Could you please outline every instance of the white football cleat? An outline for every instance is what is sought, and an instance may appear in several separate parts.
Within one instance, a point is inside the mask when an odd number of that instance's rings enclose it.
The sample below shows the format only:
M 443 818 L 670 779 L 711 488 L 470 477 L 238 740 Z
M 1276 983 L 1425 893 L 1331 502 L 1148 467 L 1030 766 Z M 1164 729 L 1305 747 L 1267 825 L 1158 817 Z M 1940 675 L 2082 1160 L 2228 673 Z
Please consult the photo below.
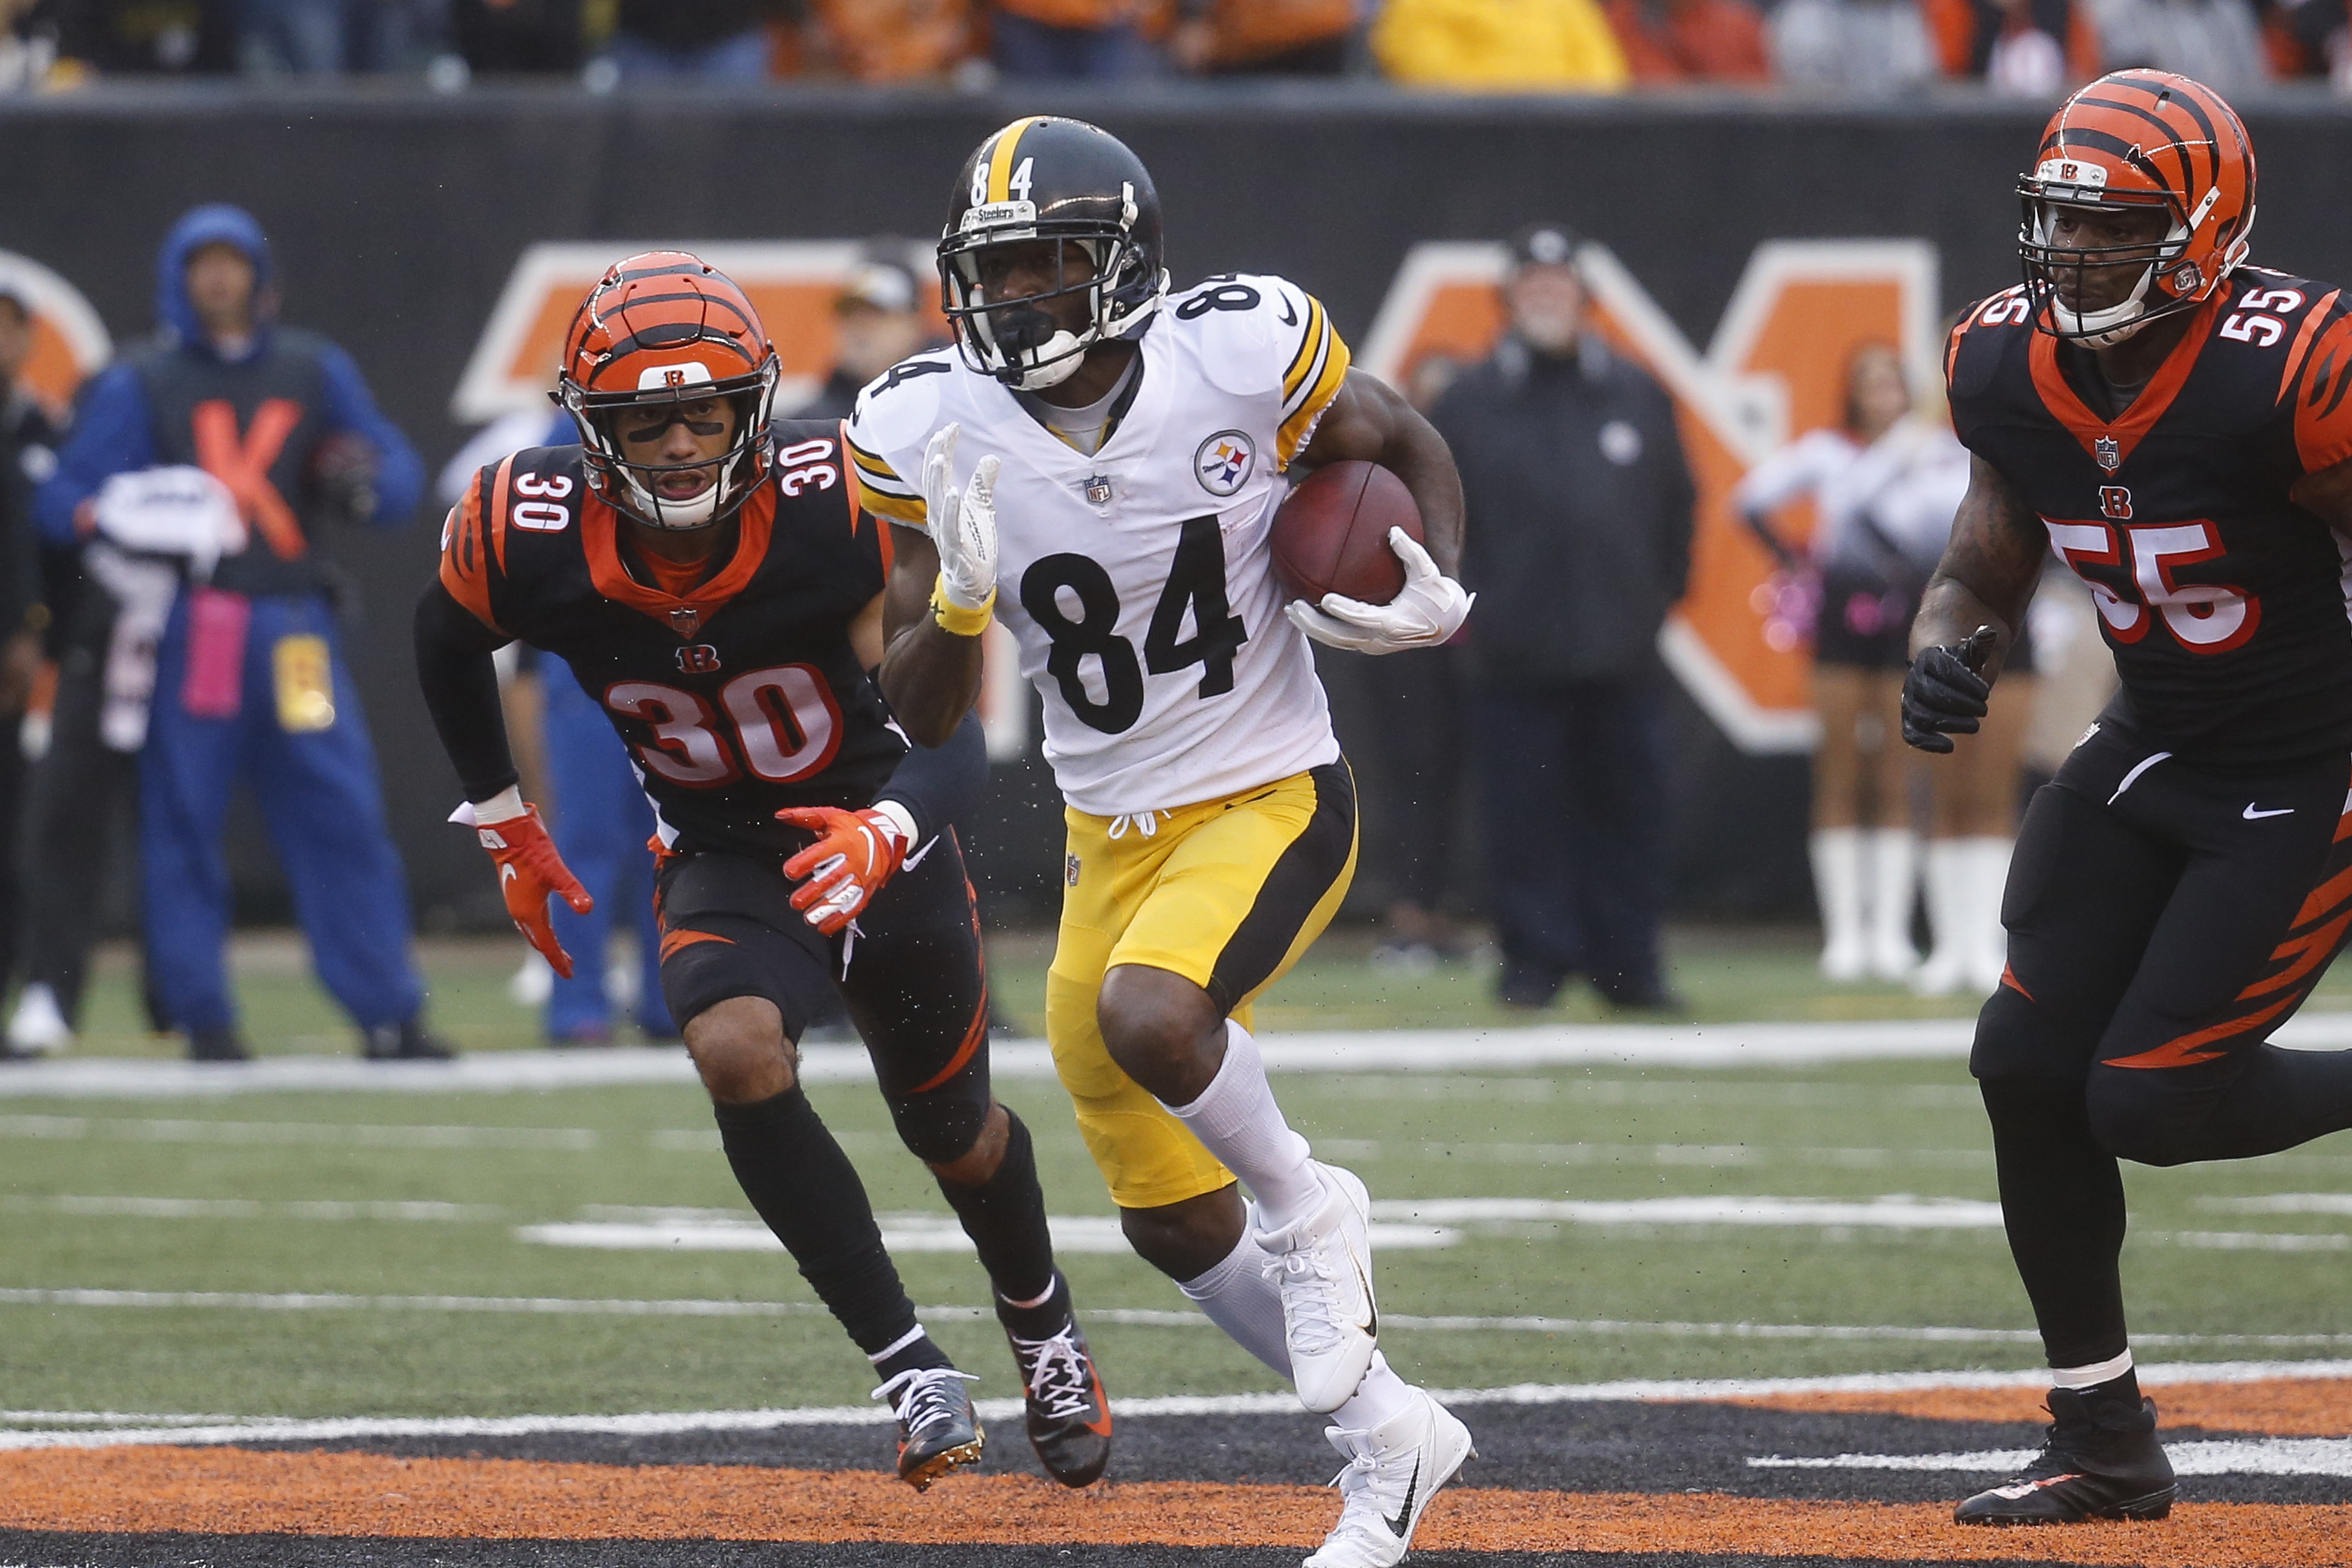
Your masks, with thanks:
M 1467 1428 L 1424 1391 L 1415 1388 L 1412 1405 L 1369 1432 L 1327 1428 L 1327 1438 L 1349 1462 L 1334 1480 L 1344 1500 L 1341 1517 L 1318 1550 L 1304 1560 L 1303 1568 L 1391 1568 L 1405 1556 L 1417 1523 L 1436 1491 L 1452 1479 L 1475 1449 Z
M 7 1027 L 6 1042 L 16 1052 L 45 1055 L 58 1053 L 71 1047 L 74 1033 L 63 1016 L 51 986 L 33 982 L 24 987 Z
M 1298 1399 L 1308 1412 L 1328 1415 L 1353 1396 L 1368 1371 L 1377 1345 L 1378 1320 L 1371 1279 L 1372 1263 L 1369 1239 L 1369 1196 L 1361 1181 L 1347 1170 L 1315 1163 L 1325 1194 L 1324 1202 L 1312 1213 L 1279 1231 L 1258 1230 L 1257 1241 L 1271 1257 L 1265 1273 L 1277 1281 L 1284 1313 L 1286 1342 Z

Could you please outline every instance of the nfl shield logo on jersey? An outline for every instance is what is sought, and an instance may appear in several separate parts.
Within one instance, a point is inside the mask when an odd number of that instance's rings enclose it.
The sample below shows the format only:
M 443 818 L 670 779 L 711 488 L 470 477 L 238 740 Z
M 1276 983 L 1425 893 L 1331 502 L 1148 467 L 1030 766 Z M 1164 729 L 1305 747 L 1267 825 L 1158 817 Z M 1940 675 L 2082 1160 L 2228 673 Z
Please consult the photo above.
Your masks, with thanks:
M 2121 458 L 2119 444 L 2114 437 L 2103 436 L 2095 438 L 2094 444 L 2094 458 L 2103 470 L 2113 474 L 2120 466 Z
M 1084 494 L 1089 504 L 1099 509 L 1108 506 L 1113 497 L 1113 486 L 1111 479 L 1107 474 L 1096 474 L 1088 477 L 1084 483 Z
M 1196 451 L 1195 469 L 1200 484 L 1211 494 L 1221 498 L 1233 496 L 1243 487 L 1251 470 L 1255 454 L 1252 438 L 1243 431 L 1229 429 L 1215 433 L 1203 441 Z

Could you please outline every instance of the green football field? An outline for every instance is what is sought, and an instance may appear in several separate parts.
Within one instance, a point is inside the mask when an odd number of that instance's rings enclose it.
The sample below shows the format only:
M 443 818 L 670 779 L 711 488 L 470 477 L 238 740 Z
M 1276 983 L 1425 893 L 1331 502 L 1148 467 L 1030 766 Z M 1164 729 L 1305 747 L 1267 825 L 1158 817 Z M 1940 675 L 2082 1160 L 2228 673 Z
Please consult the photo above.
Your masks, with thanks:
M 848 1405 L 863 1401 L 871 1378 L 780 1252 L 693 1246 L 750 1228 L 699 1092 L 688 1084 L 487 1093 L 294 1093 L 77 1100 L 11 1094 L 0 1076 L 0 1410 L 320 1416 L 552 1414 Z M 1957 1058 L 1740 1068 L 1614 1066 L 1498 1070 L 1282 1073 L 1276 1091 L 1323 1155 L 1360 1172 L 1393 1230 L 1380 1257 L 1385 1346 L 1406 1375 L 1439 1386 L 2035 1365 L 2038 1356 L 1997 1224 L 1987 1131 Z M 2265 1160 L 2169 1172 L 2130 1169 L 2129 1289 L 2146 1360 L 2293 1359 L 2346 1355 L 2343 1276 L 2352 1241 L 2352 1138 Z M 1050 1207 L 1074 1247 L 1063 1258 L 1115 1394 L 1223 1393 L 1275 1386 L 1108 1234 L 1110 1208 L 1052 1081 L 1023 1078 L 999 1088 L 1035 1131 Z M 1012 1387 L 980 1276 L 924 1171 L 897 1148 L 871 1088 L 825 1083 L 812 1091 L 866 1177 L 932 1331 L 997 1395 Z M 1675 976 L 1702 1021 L 1967 1015 L 1890 991 L 1825 992 L 1797 933 L 1700 932 L 1677 937 Z M 1333 939 L 1263 1009 L 1263 1030 L 1495 1024 L 1475 970 L 1403 977 L 1369 968 L 1360 941 Z M 534 1020 L 503 994 L 519 949 L 503 941 L 428 946 L 436 1019 L 472 1051 L 535 1047 Z M 257 1047 L 271 1052 L 344 1053 L 351 1042 L 284 941 L 244 946 L 239 976 Z M 121 965 L 107 965 L 84 1047 L 125 1056 L 170 1049 L 140 1035 Z M 998 995 L 1014 1025 L 1035 1027 L 1043 948 L 1013 939 L 998 944 Z M 2352 1006 L 2332 982 L 2313 1010 Z M 1594 1017 L 1573 1000 L 1542 1023 Z

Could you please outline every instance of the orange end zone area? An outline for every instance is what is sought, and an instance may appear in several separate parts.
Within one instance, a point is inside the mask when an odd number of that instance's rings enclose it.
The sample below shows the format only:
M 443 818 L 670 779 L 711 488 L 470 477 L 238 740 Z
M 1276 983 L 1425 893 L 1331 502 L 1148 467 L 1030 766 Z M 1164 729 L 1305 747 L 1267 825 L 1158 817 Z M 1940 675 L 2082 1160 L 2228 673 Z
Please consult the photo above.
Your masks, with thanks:
M 713 1467 L 618 1467 L 525 1461 L 391 1458 L 368 1454 L 128 1447 L 38 1450 L 0 1457 L 0 1518 L 10 1529 L 82 1531 L 582 1540 L 768 1540 L 809 1542 L 977 1543 L 1312 1547 L 1330 1523 L 1335 1497 L 1324 1489 L 1170 1483 L 1108 1484 L 1080 1494 L 1021 1476 L 950 1478 L 921 1498 L 882 1474 Z M 1997 1532 L 1955 1527 L 1945 1506 L 1780 1500 L 1682 1494 L 1598 1494 L 1466 1489 L 1444 1493 L 1430 1509 L 1415 1545 L 1432 1551 L 1733 1553 L 1866 1559 L 2041 1562 L 2157 1568 L 2338 1568 L 2352 1533 L 2352 1508 L 2207 1503 L 2180 1508 L 2164 1523 Z
M 2352 1433 L 2352 1380 L 2282 1379 L 2229 1384 L 2188 1384 L 2149 1388 L 2167 1430 L 2186 1427 L 2278 1436 L 2343 1436 Z M 1748 1406 L 1801 1412 L 1888 1415 L 1929 1419 L 1984 1422 L 2040 1422 L 2048 1419 L 2042 1406 L 2046 1393 L 2037 1388 L 1942 1389 L 1881 1393 L 1811 1393 L 1758 1396 L 1726 1402 Z

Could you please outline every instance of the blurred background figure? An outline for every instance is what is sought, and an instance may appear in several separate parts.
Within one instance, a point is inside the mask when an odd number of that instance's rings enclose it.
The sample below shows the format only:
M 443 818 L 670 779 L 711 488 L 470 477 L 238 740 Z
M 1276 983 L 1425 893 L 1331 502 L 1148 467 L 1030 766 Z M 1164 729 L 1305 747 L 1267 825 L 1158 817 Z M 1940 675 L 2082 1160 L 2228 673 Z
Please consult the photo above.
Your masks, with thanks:
M 861 389 L 902 360 L 931 345 L 929 329 L 922 309 L 925 280 L 914 270 L 912 243 L 883 237 L 867 242 L 861 258 L 833 305 L 835 361 L 817 395 L 792 415 L 797 418 L 847 418 Z
M 582 68 L 585 54 L 583 0 L 448 0 L 447 40 L 474 75 L 573 74 Z
M 603 58 L 620 85 L 641 85 L 667 81 L 763 82 L 770 75 L 770 39 L 767 20 L 785 8 L 778 0 L 617 0 L 614 29 Z
M 437 30 L 444 0 L 235 0 L 237 26 L 237 58 L 244 70 L 257 74 L 329 75 L 348 72 L 399 71 L 417 63 Z
M 1773 76 L 1763 16 L 1747 0 L 1610 0 L 1607 15 L 1635 84 L 1645 86 L 1686 82 L 1769 83 Z
M 990 20 L 994 64 L 1005 76 L 1019 79 L 1124 80 L 1158 75 L 1160 59 L 1144 27 L 1156 17 L 1157 8 L 1150 0 L 995 0 Z
M 1197 74 L 1338 76 L 1348 70 L 1352 36 L 1366 7 L 1355 0 L 1181 0 L 1179 23 L 1169 38 L 1169 56 L 1181 69 Z
M 2271 76 L 2260 23 L 2251 0 L 2090 0 L 2106 70 L 2145 66 L 2190 76 L 2224 95 L 2247 93 L 2259 89 Z
M 1476 714 L 1491 906 L 1504 961 L 1498 993 L 1507 1005 L 1543 1007 L 1579 973 L 1614 1007 L 1677 1006 L 1660 969 L 1659 931 L 1665 878 L 1664 673 L 1655 642 L 1667 610 L 1685 592 L 1696 490 L 1684 458 L 1671 399 L 1656 381 L 1586 330 L 1587 294 L 1570 230 L 1547 223 L 1517 236 L 1505 297 L 1510 328 L 1489 359 L 1461 373 L 1431 416 L 1452 447 L 1464 481 L 1469 522 L 1464 579 L 1481 597 L 1469 626 L 1479 691 Z
M 173 227 L 157 259 L 159 339 L 119 360 L 85 386 L 57 470 L 37 498 L 43 533 L 60 543 L 94 531 L 129 555 L 178 557 L 186 588 L 168 594 L 138 710 L 143 914 L 153 977 L 167 1016 L 199 1060 L 245 1058 L 224 963 L 230 892 L 221 838 L 233 785 L 247 782 L 268 821 L 320 979 L 357 1025 L 368 1058 L 447 1056 L 423 1025 L 424 988 L 413 963 L 405 879 L 385 823 L 376 767 L 315 540 L 335 523 L 404 521 L 421 491 L 421 465 L 405 437 L 380 414 L 350 356 L 320 337 L 278 325 L 269 248 L 257 222 L 236 206 L 195 207 Z M 200 535 L 204 484 L 226 497 L 226 527 Z
M 1913 407 L 1899 353 L 1889 344 L 1871 342 L 1853 352 L 1846 374 L 1844 415 L 1840 426 L 1810 431 L 1748 471 L 1733 494 L 1733 506 L 1777 561 L 1792 591 L 1814 608 L 1811 692 L 1821 736 L 1813 757 L 1811 861 L 1824 938 L 1819 967 L 1833 982 L 1906 979 L 1919 961 L 1910 935 L 1916 898 L 1918 851 L 1911 796 L 1915 753 L 1899 740 L 1899 710 L 1909 627 L 1944 540 L 1937 533 L 1924 563 L 1874 516 L 1873 508 L 1918 458 L 1926 426 L 1906 421 Z M 1812 501 L 1816 516 L 1808 549 L 1791 544 L 1774 527 L 1771 515 L 1799 498 Z
M 2041 633 L 2056 605 L 2045 605 L 2025 616 L 2004 665 L 1998 694 L 1975 735 L 1956 737 L 1952 753 L 1920 756 L 1931 786 L 1925 885 L 1934 946 L 1911 983 L 1921 994 L 1991 994 L 2006 967 L 2006 936 L 2000 915 L 2023 786 L 2022 759 L 2037 700 Z M 1969 482 L 1970 464 L 1938 395 L 1882 439 L 1894 475 L 1867 503 L 1871 522 L 1903 547 L 1923 586 L 1939 560 Z
M 2090 0 L 1925 0 L 1927 16 L 1947 77 L 1981 80 L 1991 92 L 2011 96 L 2053 98 L 2101 74 L 2100 39 L 2091 16 Z
M 1475 90 L 1616 91 L 1629 81 L 1628 62 L 1599 0 L 1386 0 L 1371 30 L 1370 46 L 1385 75 L 1401 84 Z
M 944 78 L 975 60 L 975 0 L 808 0 L 806 24 L 795 35 L 799 57 L 788 63 L 797 71 L 830 67 L 856 83 L 883 84 Z
M 1783 0 L 1769 21 L 1776 76 L 1786 84 L 1872 97 L 1889 96 L 1938 76 L 1938 59 L 1917 0 Z
M 20 380 L 32 349 L 33 318 L 28 301 L 0 283 L 0 984 L 15 970 L 19 924 L 19 870 L 26 756 L 15 739 L 42 658 L 46 610 L 41 595 L 34 501 L 36 488 L 54 470 L 58 420 Z M 0 1039 L 0 1058 L 53 1047 L 55 1037 L 18 1044 Z

